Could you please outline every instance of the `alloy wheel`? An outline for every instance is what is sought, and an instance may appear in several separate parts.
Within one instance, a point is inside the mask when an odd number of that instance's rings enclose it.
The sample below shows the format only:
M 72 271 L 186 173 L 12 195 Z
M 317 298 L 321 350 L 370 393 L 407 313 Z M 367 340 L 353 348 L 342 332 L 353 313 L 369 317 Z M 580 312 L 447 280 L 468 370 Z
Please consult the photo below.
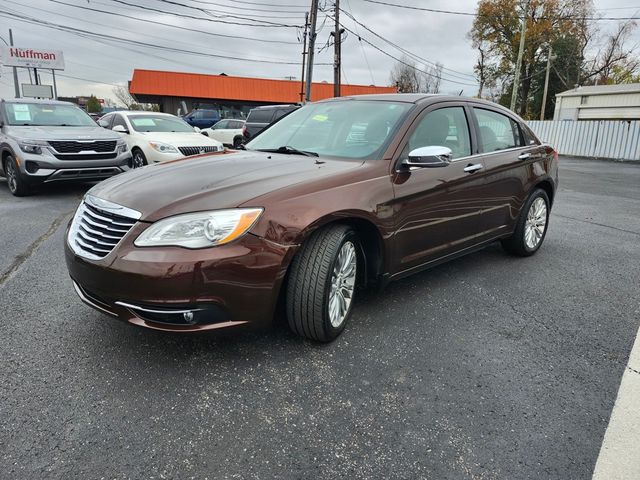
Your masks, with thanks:
M 6 172 L 8 185 L 9 189 L 12 193 L 16 192 L 18 187 L 17 182 L 17 173 L 14 166 L 12 161 L 10 159 L 6 161 Z
M 543 237 L 546 228 L 547 220 L 547 206 L 545 200 L 538 196 L 531 205 L 531 206 L 527 215 L 524 232 L 525 238 L 524 238 L 527 248 L 533 250 L 539 245 Z
M 133 156 L 132 164 L 132 168 L 140 168 L 144 166 L 145 164 L 144 158 L 141 153 L 141 152 L 136 151 Z
M 331 324 L 333 328 L 339 328 L 344 321 L 348 313 L 354 295 L 357 269 L 357 256 L 355 247 L 352 242 L 346 241 L 342 246 L 338 254 L 332 274 L 331 279 L 331 289 L 329 294 L 328 311 Z

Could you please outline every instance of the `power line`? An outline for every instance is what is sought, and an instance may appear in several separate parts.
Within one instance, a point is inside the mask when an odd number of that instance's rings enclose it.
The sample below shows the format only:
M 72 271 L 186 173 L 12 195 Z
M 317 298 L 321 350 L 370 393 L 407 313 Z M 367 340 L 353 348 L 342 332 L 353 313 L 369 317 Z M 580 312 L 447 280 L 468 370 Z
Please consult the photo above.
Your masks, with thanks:
M 375 36 L 407 55 L 427 64 L 437 66 L 435 62 L 429 60 L 415 54 L 384 37 L 362 23 L 355 19 L 353 15 L 341 9 L 352 21 L 371 33 Z M 464 77 L 470 77 L 475 79 L 475 75 L 468 74 L 441 66 L 444 71 L 448 71 L 450 75 L 461 80 L 470 80 Z
M 435 75 L 431 72 L 426 71 L 418 68 L 416 66 L 406 62 L 405 61 L 394 56 L 371 42 L 365 38 L 359 37 L 366 43 L 376 50 L 388 57 L 412 69 L 422 73 L 429 76 L 434 77 Z M 464 82 L 441 76 L 442 79 L 451 83 L 467 86 L 477 86 L 477 82 L 472 84 Z M 348 32 L 354 35 L 358 35 L 355 32 L 347 27 L 342 23 L 339 24 Z M 334 17 L 327 13 L 326 14 L 327 16 L 335 21 Z
M 304 7 L 299 5 L 281 5 L 247 2 L 242 2 L 234 0 L 233 4 L 234 3 L 242 3 L 262 6 L 266 6 L 288 8 L 299 8 L 303 10 L 273 10 L 273 8 L 267 9 L 261 9 L 241 6 L 239 7 L 217 3 L 218 2 L 204 1 L 205 0 L 199 1 L 195 2 L 201 4 L 219 6 L 227 8 L 233 8 L 240 9 L 244 11 L 249 10 L 261 12 L 267 12 L 290 13 L 304 13 L 304 11 L 308 10 L 308 7 Z
M 120 13 L 112 12 L 84 6 L 67 3 L 57 0 L 48 0 L 51 2 L 84 10 L 96 12 L 114 16 L 126 18 L 142 22 L 188 31 L 199 33 L 206 35 L 224 38 L 240 39 L 268 43 L 298 45 L 300 42 L 294 42 L 273 40 L 224 34 L 214 33 L 198 29 L 194 29 L 186 27 L 164 23 L 148 19 L 145 19 Z M 28 7 L 32 9 L 36 7 Z
M 137 7 L 146 11 L 152 11 L 164 14 L 178 17 L 210 22 L 217 23 L 221 23 L 235 25 L 259 27 L 296 28 L 301 28 L 301 25 L 296 25 L 263 21 L 261 20 L 254 20 L 248 17 L 228 15 L 227 17 L 256 22 L 262 22 L 260 23 L 243 23 L 220 19 L 223 17 L 210 18 L 206 18 L 180 13 L 172 12 L 147 6 L 142 6 L 130 3 L 123 0 L 111 0 L 113 2 L 129 6 Z M 166 3 L 182 6 L 186 6 L 184 4 L 180 4 L 169 0 L 157 0 Z M 192 8 L 201 11 L 206 14 L 208 10 L 195 7 L 191 7 L 187 6 L 187 8 Z
M 480 17 L 495 17 L 498 15 L 488 15 L 472 12 L 457 11 L 437 9 L 404 5 L 377 0 L 364 0 L 365 2 L 400 8 L 418 11 L 424 11 L 434 13 L 457 15 L 461 16 Z M 563 16 L 562 18 L 568 19 L 572 18 L 596 21 L 640 20 L 639 16 L 625 17 L 584 17 L 575 15 L 571 16 Z M 516 16 L 515 18 L 522 20 L 522 16 Z M 543 19 L 546 17 L 538 17 L 538 19 Z
M 117 42 L 177 53 L 222 59 L 236 61 L 246 61 L 256 63 L 260 63 L 290 65 L 298 65 L 298 62 L 280 61 L 245 58 L 182 49 L 160 45 L 150 44 L 145 42 L 112 36 L 113 35 L 101 34 L 50 22 L 19 14 L 19 12 L 11 13 L 0 11 L 0 15 L 9 18 L 18 19 L 25 22 L 67 32 L 101 39 L 105 38 Z M 328 63 L 324 65 L 332 65 Z
M 217 14 L 224 14 L 225 17 L 242 19 L 249 18 L 253 21 L 268 23 L 275 23 L 264 21 L 258 19 L 264 18 L 299 19 L 303 12 L 289 12 L 291 13 L 295 13 L 299 14 L 295 16 L 286 16 L 287 12 L 283 11 L 277 12 L 281 15 L 268 15 L 258 14 L 251 12 L 246 12 L 246 9 L 240 7 L 241 12 L 248 15 L 236 16 L 239 13 L 235 11 L 223 11 L 206 9 L 201 7 L 197 7 L 173 1 L 165 0 L 156 0 L 156 1 L 194 10 L 199 11 L 208 15 Z M 224 5 L 211 2 L 208 4 L 221 6 L 226 8 L 237 9 L 238 7 Z
M 359 42 L 359 45 L 362 52 L 363 56 L 371 77 L 372 83 L 374 85 L 376 84 L 372 70 L 367 57 L 366 54 L 362 41 L 359 35 L 358 29 L 356 25 L 355 29 L 357 33 Z M 351 7 L 349 1 L 349 0 L 345 0 L 348 8 L 351 13 L 352 11 Z

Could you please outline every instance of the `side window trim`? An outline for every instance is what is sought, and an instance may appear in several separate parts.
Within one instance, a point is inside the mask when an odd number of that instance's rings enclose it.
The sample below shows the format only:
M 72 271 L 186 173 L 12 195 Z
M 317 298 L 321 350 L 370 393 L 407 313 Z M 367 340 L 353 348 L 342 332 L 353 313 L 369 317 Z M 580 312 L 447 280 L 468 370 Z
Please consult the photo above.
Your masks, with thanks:
M 527 145 L 526 136 L 524 133 L 519 121 L 508 113 L 495 108 L 491 105 L 477 104 L 473 103 L 469 105 L 473 119 L 474 129 L 476 130 L 477 136 L 478 154 L 483 156 L 497 154 L 504 152 L 514 151 L 531 147 L 535 145 Z M 523 145 L 494 151 L 486 152 L 481 152 L 481 139 L 479 134 L 480 128 L 476 113 L 476 110 L 484 110 L 507 117 L 512 125 L 514 122 L 520 135 L 520 141 Z
M 458 107 L 462 108 L 466 118 L 469 133 L 470 149 L 471 155 L 461 157 L 453 159 L 451 163 L 466 160 L 479 154 L 479 147 L 475 129 L 473 123 L 476 120 L 471 111 L 471 107 L 468 102 L 462 101 L 442 101 L 428 105 L 425 107 L 416 115 L 408 129 L 405 130 L 405 134 L 398 144 L 393 156 L 394 160 L 392 163 L 394 171 L 398 171 L 399 164 L 402 160 L 401 156 L 412 135 L 425 117 L 432 112 L 445 108 Z

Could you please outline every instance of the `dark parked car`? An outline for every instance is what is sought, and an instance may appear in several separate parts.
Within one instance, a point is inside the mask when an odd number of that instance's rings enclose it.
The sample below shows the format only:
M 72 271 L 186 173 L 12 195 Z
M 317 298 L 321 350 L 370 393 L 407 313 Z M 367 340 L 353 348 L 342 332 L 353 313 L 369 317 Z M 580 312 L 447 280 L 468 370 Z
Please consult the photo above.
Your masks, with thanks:
M 277 305 L 282 302 L 291 328 L 299 334 L 320 341 L 330 341 L 340 334 L 348 320 L 358 288 L 386 283 L 500 241 L 507 251 L 520 256 L 534 255 L 544 240 L 557 183 L 557 156 L 552 148 L 541 143 L 519 117 L 501 106 L 475 99 L 409 94 L 348 97 L 309 104 L 283 118 L 246 146 L 247 151 L 230 151 L 150 166 L 101 183 L 89 191 L 74 216 L 66 236 L 66 261 L 78 295 L 89 305 L 109 315 L 137 325 L 168 331 L 195 331 L 270 323 Z
M 296 109 L 300 108 L 300 105 L 293 104 L 289 105 L 273 105 L 254 108 L 249 113 L 242 131 L 246 142 L 252 139 L 268 126 Z
M 194 127 L 203 128 L 209 128 L 220 120 L 220 115 L 218 110 L 210 109 L 196 109 L 187 114 L 183 118 L 187 123 Z

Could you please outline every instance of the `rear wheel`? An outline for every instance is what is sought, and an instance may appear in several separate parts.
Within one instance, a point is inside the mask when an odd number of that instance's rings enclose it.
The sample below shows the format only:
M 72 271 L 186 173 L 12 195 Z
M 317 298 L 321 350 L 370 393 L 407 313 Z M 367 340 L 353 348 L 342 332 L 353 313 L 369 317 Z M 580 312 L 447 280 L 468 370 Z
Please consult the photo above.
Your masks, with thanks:
M 18 197 L 27 195 L 30 193 L 30 189 L 27 183 L 22 177 L 16 162 L 14 158 L 9 154 L 4 161 L 4 169 L 9 190 L 13 195 Z
M 350 227 L 343 225 L 334 225 L 314 233 L 302 247 L 292 262 L 286 293 L 286 308 L 288 321 L 291 329 L 297 334 L 317 341 L 326 342 L 332 341 L 343 331 L 351 313 L 356 290 L 359 258 L 359 246 L 356 234 Z
M 132 150 L 131 168 L 140 168 L 146 165 L 147 165 L 147 161 L 146 157 L 143 152 L 139 149 L 138 150 L 137 148 Z
M 514 232 L 512 236 L 506 239 L 502 240 L 502 246 L 510 253 L 520 256 L 529 256 L 534 254 L 541 246 L 545 238 L 548 224 L 550 203 L 547 193 L 541 189 L 536 189 L 530 196 L 523 206 Z

